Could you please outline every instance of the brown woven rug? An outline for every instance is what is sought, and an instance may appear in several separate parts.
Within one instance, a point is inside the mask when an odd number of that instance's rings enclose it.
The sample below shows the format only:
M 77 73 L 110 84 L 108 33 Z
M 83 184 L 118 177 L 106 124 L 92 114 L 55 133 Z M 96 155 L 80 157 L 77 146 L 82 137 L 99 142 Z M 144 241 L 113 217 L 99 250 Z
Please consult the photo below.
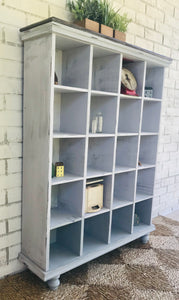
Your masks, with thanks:
M 137 300 L 156 300 L 154 299 L 168 300 L 179 299 L 179 222 L 174 221 L 165 217 L 157 217 L 152 221 L 156 226 L 156 231 L 151 233 L 149 243 L 142 245 L 138 240 L 129 244 L 80 267 L 61 276 L 61 284 L 57 291 L 50 291 L 45 283 L 39 279 L 29 271 L 26 271 L 17 275 L 9 276 L 0 281 L 0 300 L 25 300 L 32 299 L 36 300 L 43 299 L 49 300 L 53 299 L 68 300 L 121 300 L 125 299 L 128 300 L 132 299 Z

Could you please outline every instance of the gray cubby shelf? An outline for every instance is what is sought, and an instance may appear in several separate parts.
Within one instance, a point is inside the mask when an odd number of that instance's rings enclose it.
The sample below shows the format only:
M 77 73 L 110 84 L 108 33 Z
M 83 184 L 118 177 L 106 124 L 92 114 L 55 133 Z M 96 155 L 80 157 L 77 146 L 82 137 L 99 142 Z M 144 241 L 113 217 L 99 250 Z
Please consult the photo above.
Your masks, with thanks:
M 146 230 L 144 229 L 148 227 L 146 226 L 150 226 L 152 221 L 151 217 L 152 209 L 151 211 L 152 205 L 152 203 L 153 199 L 151 198 L 144 200 L 135 204 L 135 208 L 134 213 L 137 214 L 138 220 L 139 223 L 136 225 L 133 224 L 133 232 L 136 233 L 136 232 L 140 232 L 140 230 Z
M 124 168 L 128 169 L 129 168 L 136 168 L 137 160 L 138 141 L 138 137 L 134 136 L 125 136 L 121 137 L 118 137 L 117 140 L 116 160 L 116 170 L 119 170 Z
M 131 135 L 132 134 L 137 134 L 139 131 L 140 120 L 141 108 L 141 101 L 140 99 L 132 98 L 130 96 L 125 98 L 120 98 L 119 114 L 118 127 L 118 133 L 121 134 Z
M 115 132 L 116 120 L 115 115 L 116 117 L 117 101 L 117 97 L 107 96 L 91 96 L 90 111 L 90 133 L 92 133 L 92 120 L 96 118 L 98 113 L 101 113 L 103 117 L 103 126 L 101 135 L 102 134 L 114 134 Z
M 83 181 L 80 181 L 76 182 L 72 182 L 53 186 L 51 192 L 51 226 L 50 224 L 51 229 L 52 229 L 65 225 L 78 221 L 82 217 L 82 213 L 83 191 Z
M 116 240 L 125 239 L 132 233 L 132 219 L 133 209 L 133 205 L 130 205 L 117 209 L 112 212 L 112 218 L 111 237 L 111 242 L 115 242 Z
M 135 182 L 135 171 L 130 171 L 132 172 L 126 172 L 118 174 L 115 174 L 114 183 L 114 191 L 112 208 L 115 209 L 119 208 L 120 207 L 125 206 L 134 202 L 134 198 Z
M 160 116 L 161 106 L 161 102 L 148 101 L 144 101 L 143 111 L 142 124 L 141 132 L 157 133 L 159 132 Z
M 163 89 L 164 67 L 158 66 L 148 63 L 146 69 L 146 73 L 145 86 L 148 87 L 152 88 L 153 92 L 153 99 L 162 99 Z
M 169 59 L 134 46 L 78 29 L 55 18 L 51 18 L 38 24 L 22 29 L 21 37 L 24 42 L 24 94 L 23 137 L 23 191 L 22 226 L 22 250 L 19 256 L 22 262 L 53 289 L 58 287 L 60 275 L 116 248 L 141 237 L 146 237 L 155 228 L 151 223 L 152 204 L 157 148 L 162 97 L 164 67 L 169 65 Z M 85 204 L 86 184 L 88 180 L 103 178 L 103 208 L 95 213 L 85 213 Z M 121 94 L 121 72 L 123 67 L 129 69 L 137 79 L 137 96 L 132 96 Z M 92 133 L 91 126 L 92 120 L 100 112 L 103 117 L 103 125 L 102 132 Z M 52 163 L 64 162 L 64 177 L 52 177 Z M 153 88 L 153 98 L 147 98 L 143 96 L 145 87 Z M 140 221 L 139 226 L 133 226 L 135 211 L 139 217 Z M 55 72 L 59 82 L 54 82 Z M 142 165 L 138 166 L 138 159 Z
M 139 202 L 146 199 L 153 197 L 154 182 L 155 168 L 153 167 L 154 168 L 150 168 L 139 170 L 138 169 L 137 181 L 136 198 L 135 202 Z

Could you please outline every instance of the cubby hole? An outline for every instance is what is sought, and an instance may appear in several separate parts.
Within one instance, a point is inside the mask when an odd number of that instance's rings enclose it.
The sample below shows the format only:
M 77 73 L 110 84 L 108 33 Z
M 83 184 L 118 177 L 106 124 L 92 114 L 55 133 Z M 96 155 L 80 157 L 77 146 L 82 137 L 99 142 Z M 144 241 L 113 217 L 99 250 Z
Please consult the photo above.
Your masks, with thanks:
M 111 133 L 115 133 L 116 119 L 117 98 L 117 97 L 102 96 L 98 95 L 100 96 L 92 96 L 91 99 L 90 118 L 90 133 L 92 133 L 92 121 L 95 120 L 96 120 L 97 123 L 98 114 L 101 114 L 103 119 L 102 126 L 102 132 L 99 134 Z M 98 133 L 98 130 L 96 130 L 96 133 Z
M 121 133 L 138 133 L 139 129 L 140 118 L 141 108 L 141 101 L 128 98 L 124 99 L 120 99 L 119 119 L 118 126 L 118 132 Z
M 53 127 L 54 135 L 75 134 L 86 134 L 86 127 L 87 107 L 87 103 L 88 97 L 87 93 L 55 93 L 54 98 L 54 122 Z
M 132 231 L 132 221 L 133 205 L 128 205 L 128 206 L 117 209 L 112 212 L 112 219 L 111 238 L 111 243 L 117 241 L 127 238 Z
M 152 197 L 153 195 L 154 182 L 155 168 L 147 168 L 149 169 L 138 170 L 137 186 L 136 195 L 136 200 L 134 201 L 138 202 Z
M 114 209 L 131 204 L 134 200 L 135 182 L 135 171 L 131 171 L 133 172 L 128 172 L 117 174 L 115 175 L 114 188 L 113 209 Z
M 141 136 L 140 145 L 139 159 L 140 163 L 138 167 L 140 168 L 144 168 L 149 166 L 150 168 L 150 165 L 155 165 L 156 161 L 157 150 L 158 140 L 158 136 Z
M 118 91 L 119 80 L 120 60 L 120 55 L 118 54 L 114 54 L 110 51 L 104 50 L 101 48 L 94 47 L 93 56 L 92 80 L 92 90 L 102 91 L 109 92 L 117 93 Z
M 52 229 L 65 225 L 78 221 L 82 216 L 82 212 L 83 190 L 83 181 L 76 181 L 78 182 L 74 182 L 63 184 L 52 186 L 51 197 L 51 229 Z
M 112 173 L 113 163 L 114 142 L 114 138 L 110 137 L 106 138 L 107 137 L 102 137 L 100 138 L 89 138 L 88 153 L 88 160 L 87 177 L 91 177 L 102 176 L 106 174 L 107 173 Z
M 110 207 L 111 207 L 112 193 L 112 176 L 102 176 L 104 177 L 92 178 L 87 180 L 88 183 L 92 182 L 96 182 L 96 186 L 98 184 L 99 180 L 104 180 L 102 181 L 103 187 L 103 208 L 96 212 L 86 212 L 85 214 L 85 218 L 93 217 L 93 216 L 104 213 L 105 212 L 109 211 Z M 85 200 L 85 207 L 86 205 L 86 198 Z M 96 204 L 98 201 L 98 199 L 95 200 L 97 200 Z M 91 196 L 92 198 L 92 193 Z M 94 198 L 93 199 L 94 201 Z
M 118 137 L 117 140 L 116 160 L 116 167 L 115 171 L 118 172 L 122 172 L 127 170 L 131 168 L 136 168 L 137 157 L 138 141 L 138 137 L 129 136 L 127 137 Z
M 103 249 L 105 244 L 108 244 L 109 240 L 109 229 L 110 217 L 109 213 L 105 213 L 93 217 L 91 218 L 85 219 L 84 228 L 84 241 L 83 254 L 92 253 L 93 253 L 98 250 Z
M 138 96 L 142 96 L 143 91 L 144 73 L 144 62 L 138 61 L 131 61 L 127 59 L 124 58 L 123 61 L 123 65 L 122 67 L 129 70 L 134 76 L 136 80 L 137 84 L 136 93 Z
M 63 162 L 64 166 L 64 177 L 54 177 L 53 180 L 54 184 L 59 183 L 59 182 L 63 183 L 64 180 L 74 180 L 84 175 L 84 161 L 85 143 L 85 139 L 81 138 L 62 138 L 60 139 L 56 138 L 58 139 L 53 139 L 53 156 L 52 161 L 55 166 L 56 161 L 57 162 Z
M 149 88 L 152 89 L 152 94 L 153 92 L 152 98 L 161 99 L 162 99 L 163 85 L 164 72 L 164 68 L 163 67 L 153 66 L 149 64 L 147 64 L 146 74 L 145 87 L 145 88 Z
M 144 101 L 143 111 L 142 124 L 142 133 L 151 133 L 157 133 L 159 132 L 160 116 L 161 106 L 161 102 L 148 101 Z
M 56 43 L 55 68 L 55 70 L 58 80 L 59 85 L 88 89 L 89 73 L 90 48 L 90 46 L 65 38 L 60 37 L 59 40 L 57 36 Z
M 140 226 L 147 225 L 151 225 L 151 221 L 152 203 L 152 198 L 145 200 L 135 204 L 135 208 L 134 225 L 135 225 L 134 228 L 135 229 L 137 230 L 137 227 Z M 136 221 L 138 222 L 135 222 Z
M 55 269 L 61 266 L 65 266 L 73 261 L 80 255 L 81 251 L 81 222 L 77 222 L 72 224 L 71 224 L 57 228 L 53 230 L 51 230 L 50 235 L 50 269 L 54 270 Z

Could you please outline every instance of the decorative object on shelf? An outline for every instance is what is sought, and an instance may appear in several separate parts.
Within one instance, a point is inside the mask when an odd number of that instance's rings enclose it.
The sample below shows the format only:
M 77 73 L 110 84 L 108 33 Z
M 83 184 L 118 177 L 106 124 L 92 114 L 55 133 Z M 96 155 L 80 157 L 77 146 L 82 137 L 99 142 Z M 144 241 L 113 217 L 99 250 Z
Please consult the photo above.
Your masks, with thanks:
M 96 119 L 97 117 L 97 133 L 102 133 L 103 127 L 103 116 L 101 112 L 98 113 Z
M 129 24 L 129 23 L 133 20 L 128 18 L 126 13 L 125 13 L 122 15 L 117 14 L 114 18 L 113 21 L 113 37 L 120 40 L 125 42 L 126 40 L 126 34 L 127 28 Z
M 145 87 L 144 96 L 145 97 L 152 98 L 153 96 L 153 88 L 151 87 Z
M 138 162 L 138 166 L 142 166 L 142 164 L 139 160 Z
M 64 177 L 64 166 L 63 162 L 56 162 L 55 167 L 55 173 L 56 177 Z
M 103 179 L 91 179 L 93 180 L 88 180 L 86 184 L 86 190 L 85 207 L 85 213 L 90 213 L 99 211 L 103 206 Z
M 107 36 L 114 37 L 123 41 L 125 41 L 126 36 L 124 35 L 127 30 L 127 26 L 132 20 L 128 18 L 126 13 L 122 15 L 118 15 L 119 9 L 116 11 L 112 6 L 109 0 L 78 0 L 74 1 L 70 0 L 66 3 L 71 13 L 73 14 L 75 21 L 74 23 L 78 25 L 94 31 L 103 34 Z
M 93 31 L 98 33 L 99 31 L 99 23 L 95 21 L 91 20 L 87 18 L 86 18 L 82 20 L 76 20 L 74 23 L 79 26 Z
M 129 70 L 125 68 L 122 68 L 121 81 L 122 85 L 121 83 L 121 93 L 123 94 L 137 96 L 136 91 L 137 86 L 137 82 L 132 72 Z
M 97 131 L 97 118 L 95 118 L 97 117 L 93 118 L 92 123 L 92 133 L 94 133 L 94 135 Z
M 52 162 L 52 178 L 55 177 L 55 166 Z
M 58 85 L 58 78 L 56 73 L 55 71 L 54 78 L 54 84 L 57 85 Z
M 134 226 L 136 226 L 140 224 L 140 218 L 139 217 L 135 212 L 134 217 Z
M 100 24 L 100 33 L 110 37 L 113 37 L 113 28 L 109 26 L 102 24 Z

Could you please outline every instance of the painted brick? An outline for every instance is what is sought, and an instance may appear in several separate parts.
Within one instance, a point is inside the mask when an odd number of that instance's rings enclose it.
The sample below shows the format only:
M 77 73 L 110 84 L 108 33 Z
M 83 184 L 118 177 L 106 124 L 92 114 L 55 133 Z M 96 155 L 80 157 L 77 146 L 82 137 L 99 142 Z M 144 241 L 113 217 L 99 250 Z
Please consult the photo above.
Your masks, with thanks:
M 59 6 L 55 5 L 51 5 L 50 8 L 50 14 L 49 12 L 50 16 L 52 16 L 56 15 L 60 18 L 64 20 L 69 21 L 70 18 L 71 20 L 71 16 L 70 12 L 65 9 L 63 9 Z
M 19 271 L 25 270 L 26 266 L 25 268 L 24 264 L 20 263 L 19 260 L 15 260 L 9 263 L 9 264 L 2 267 L 1 266 L 0 278 L 1 278 L 9 274 L 14 273 L 21 272 Z
M 12 78 L 2 77 L 0 83 L 0 87 L 1 93 L 3 93 L 20 94 L 22 93 L 22 81 L 18 79 L 14 78 Z
M 9 247 L 9 260 L 15 259 L 18 258 L 19 252 L 20 254 L 21 249 L 20 245 L 14 245 L 16 246 Z
M 0 150 L 0 159 L 6 158 L 9 159 L 7 158 L 12 158 L 21 157 L 22 155 L 22 147 L 21 143 L 12 143 L 7 145 L 5 144 L 6 145 L 1 145 Z
M 153 42 L 147 40 L 143 38 L 137 37 L 136 35 L 136 45 L 137 45 L 142 48 L 153 51 Z
M 14 173 L 16 174 L 11 174 L 7 176 L 1 176 L 1 184 L 4 189 L 14 188 L 16 187 L 20 187 L 21 185 L 21 175 L 18 173 Z
M 164 34 L 164 36 L 171 36 L 173 31 L 171 27 L 171 26 L 168 25 L 158 21 L 156 21 L 156 31 L 157 31 Z
M 153 7 L 149 5 L 148 4 L 146 12 L 147 16 L 151 17 L 152 18 L 157 20 L 158 21 L 163 22 L 164 18 L 164 13 L 155 7 Z
M 5 129 L 1 127 L 0 128 L 0 143 L 4 142 L 5 134 Z
M 22 51 L 21 47 L 14 46 L 3 44 L 1 44 L 0 51 L 0 55 L 1 59 L 5 59 L 14 60 L 20 62 L 22 61 Z
M 130 7 L 128 8 L 133 9 L 136 11 L 143 13 L 145 13 L 145 5 L 142 1 L 138 0 L 133 1 L 129 0 L 125 0 L 125 2 L 124 2 L 126 7 Z
M 8 159 L 7 162 L 7 169 L 8 173 L 17 173 L 22 171 L 22 160 L 20 159 Z
M 1 267 L 6 264 L 7 260 L 7 254 L 6 249 L 4 249 L 0 251 L 0 267 Z
M 157 0 L 157 8 L 162 11 L 164 11 L 164 13 L 166 13 L 172 16 L 173 16 L 174 12 L 174 5 L 171 4 L 173 3 L 167 3 L 166 0 Z
M 8 232 L 10 232 L 17 231 L 21 229 L 21 218 L 19 217 L 16 218 L 8 220 Z
M 1 24 L 3 23 L 5 24 L 12 25 L 16 27 L 22 27 L 26 25 L 26 17 L 25 13 L 10 8 L 5 6 L 1 6 L 0 11 L 0 16 Z M 18 28 L 17 29 L 18 31 Z
M 20 127 L 8 127 L 10 128 L 6 128 L 7 136 L 7 140 L 11 143 L 18 142 L 16 143 L 22 142 L 22 128 Z
M 155 25 L 154 19 L 153 19 L 150 17 L 149 17 L 142 13 L 137 13 L 136 16 L 136 22 L 139 24 L 143 25 L 144 27 L 148 27 L 152 29 L 154 29 L 154 23 Z
M 5 175 L 5 160 L 0 160 L 0 175 Z
M 179 29 L 179 25 L 178 22 L 179 24 L 178 20 L 173 17 L 169 16 L 171 15 L 165 14 L 165 23 L 171 27 L 172 28 Z
M 174 17 L 177 19 L 179 19 L 179 8 L 177 8 L 175 7 Z
M 44 19 L 43 17 L 38 16 L 30 14 L 27 14 L 27 25 L 29 25 L 40 21 Z
M 14 187 L 16 188 L 12 188 L 8 189 L 8 203 L 20 202 L 19 201 L 21 200 L 21 196 L 22 190 L 21 192 L 21 187 Z
M 0 76 L 10 77 L 19 78 L 21 79 L 22 77 L 22 63 L 20 62 L 15 61 L 11 60 L 0 59 Z
M 120 13 L 122 16 L 125 12 L 126 13 L 128 17 L 132 19 L 134 21 L 135 20 L 136 12 L 134 9 L 131 9 L 127 7 L 124 6 L 120 8 Z
M 162 34 L 153 30 L 151 30 L 147 28 L 145 28 L 145 38 L 152 41 L 159 43 L 159 44 L 162 43 Z
M 4 221 L 2 222 L 0 222 L 0 236 L 6 234 L 6 222 Z
M 4 205 L 6 201 L 6 195 L 5 190 L 1 189 L 0 190 L 0 205 Z
M 6 109 L 9 110 L 20 110 L 21 112 L 22 108 L 22 96 L 20 95 L 13 95 L 9 94 L 5 96 L 6 102 Z
M 5 26 L 4 28 L 5 38 L 5 42 L 9 42 L 17 44 L 21 44 L 20 36 L 19 32 L 16 28 L 8 27 L 10 26 Z
M 34 0 L 28 1 L 30 0 L 22 0 L 24 1 L 18 0 L 5 0 L 5 5 L 12 7 L 21 11 L 27 12 L 33 14 L 47 18 L 48 16 L 48 4 L 40 1 Z
M 20 231 L 18 232 L 10 233 L 10 234 L 3 236 L 0 237 L 0 249 L 3 249 L 10 246 L 15 245 L 21 242 L 21 235 Z
M 5 108 L 5 99 L 4 95 L 0 95 L 0 110 L 4 110 Z
M 21 112 L 11 111 L 13 112 L 9 111 L 5 111 L 5 112 L 0 111 L 0 126 L 22 126 L 22 119 Z
M 13 204 L 2 206 L 0 206 L 0 214 L 4 220 L 10 218 L 17 217 L 15 216 L 20 216 L 21 214 L 21 204 L 19 203 L 13 203 Z
M 128 25 L 128 32 L 129 32 L 141 37 L 144 37 L 144 27 L 143 27 L 132 22 Z
M 129 33 L 128 31 L 126 34 L 126 42 L 133 44 L 134 44 L 135 39 L 134 35 Z

